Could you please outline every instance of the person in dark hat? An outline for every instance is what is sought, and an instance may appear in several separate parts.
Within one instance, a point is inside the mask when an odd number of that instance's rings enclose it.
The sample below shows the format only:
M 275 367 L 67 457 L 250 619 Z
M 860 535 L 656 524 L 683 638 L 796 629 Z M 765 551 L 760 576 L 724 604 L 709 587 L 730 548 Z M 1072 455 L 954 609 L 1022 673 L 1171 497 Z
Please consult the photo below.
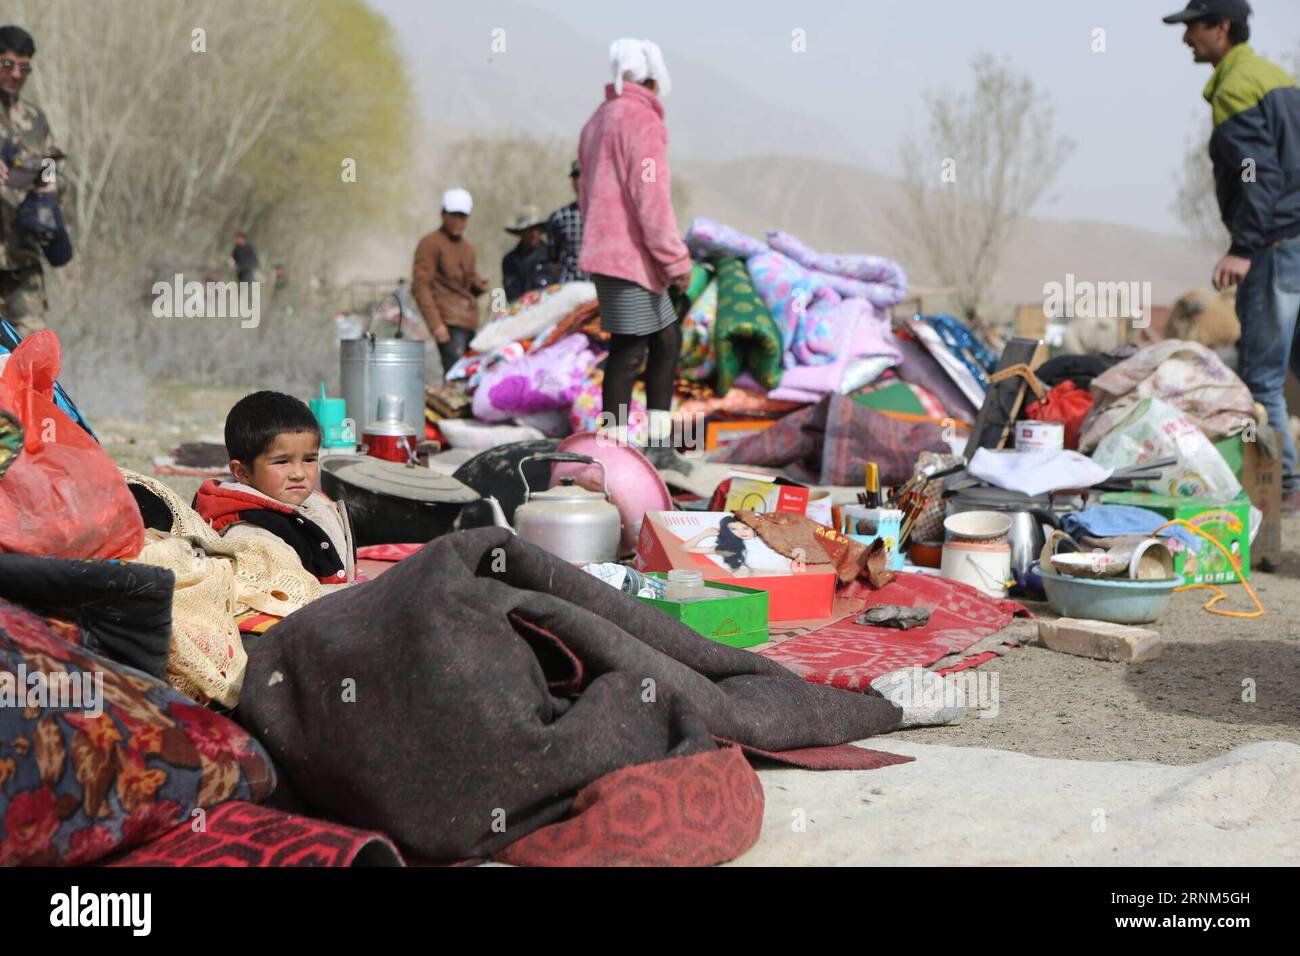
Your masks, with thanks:
M 556 270 L 558 282 L 586 280 L 588 275 L 577 266 L 582 243 L 583 227 L 582 215 L 576 198 L 579 186 L 580 167 L 578 161 L 573 160 L 570 170 L 570 178 L 575 197 L 574 201 L 554 211 L 548 219 L 547 228 L 552 265 Z
M 1184 10 L 1162 18 L 1166 24 L 1184 24 L 1183 42 L 1192 49 L 1195 62 L 1209 64 L 1215 69 L 1203 93 L 1213 112 L 1213 131 L 1209 144 L 1221 217 L 1230 234 L 1230 248 L 1214 267 L 1213 284 L 1219 291 L 1237 284 L 1236 309 L 1240 320 L 1239 373 L 1257 401 L 1266 408 L 1270 422 L 1283 436 L 1283 512 L 1300 514 L 1300 477 L 1283 389 L 1289 365 L 1300 373 L 1300 358 L 1295 349 L 1297 319 L 1300 314 L 1300 90 L 1291 74 L 1257 55 L 1248 44 L 1250 7 L 1246 0 L 1191 0 Z
M 536 206 L 529 205 L 522 208 L 512 224 L 506 227 L 506 231 L 518 237 L 518 243 L 502 260 L 503 281 L 507 302 L 513 302 L 530 290 L 545 288 L 553 282 L 549 250 L 543 238 L 546 220 L 541 217 Z

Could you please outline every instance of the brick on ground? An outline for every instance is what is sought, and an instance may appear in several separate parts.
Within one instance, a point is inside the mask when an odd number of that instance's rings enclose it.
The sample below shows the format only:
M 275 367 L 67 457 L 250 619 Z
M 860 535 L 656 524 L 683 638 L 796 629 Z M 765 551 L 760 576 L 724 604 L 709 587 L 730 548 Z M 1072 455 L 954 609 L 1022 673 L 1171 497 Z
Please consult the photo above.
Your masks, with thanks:
M 1157 632 L 1149 629 L 1092 620 L 1063 618 L 1056 620 L 1039 620 L 1038 625 L 1039 643 L 1059 652 L 1116 662 L 1139 663 L 1160 656 L 1163 644 Z

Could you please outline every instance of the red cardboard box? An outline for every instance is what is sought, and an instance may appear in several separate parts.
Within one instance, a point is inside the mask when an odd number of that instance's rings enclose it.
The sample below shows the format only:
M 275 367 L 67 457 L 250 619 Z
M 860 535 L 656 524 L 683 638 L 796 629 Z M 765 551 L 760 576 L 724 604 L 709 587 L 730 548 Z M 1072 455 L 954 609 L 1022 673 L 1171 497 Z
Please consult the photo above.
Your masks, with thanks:
M 805 514 L 811 490 L 803 486 L 777 484 L 769 481 L 741 478 L 732 476 L 723 508 L 727 511 L 746 509 L 762 513 L 784 512 L 801 515 Z
M 704 578 L 766 590 L 769 595 L 769 622 L 828 617 L 832 613 L 836 576 L 830 564 L 800 566 L 774 551 L 729 512 L 648 511 L 643 521 L 637 546 L 635 565 L 638 570 L 664 572 L 676 568 L 698 569 Z

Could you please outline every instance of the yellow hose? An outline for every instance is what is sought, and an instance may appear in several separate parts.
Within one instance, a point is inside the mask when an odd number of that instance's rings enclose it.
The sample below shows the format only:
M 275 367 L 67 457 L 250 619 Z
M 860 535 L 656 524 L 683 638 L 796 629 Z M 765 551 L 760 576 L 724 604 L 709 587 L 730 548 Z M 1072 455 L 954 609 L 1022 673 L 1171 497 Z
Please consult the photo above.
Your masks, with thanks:
M 1240 563 L 1221 542 L 1183 519 L 1173 519 L 1160 526 L 1153 534 L 1175 525 L 1180 526 L 1208 541 L 1220 550 L 1228 560 L 1229 564 L 1255 605 L 1256 610 L 1249 612 L 1226 610 L 1215 610 L 1214 605 L 1228 597 L 1224 591 L 1215 585 L 1207 582 L 1181 586 L 1174 590 L 1179 591 L 1207 588 L 1216 592 L 1214 597 L 1203 606 L 1204 610 L 1217 615 L 1248 619 L 1262 617 L 1265 613 L 1265 609 L 1251 586 L 1242 573 Z

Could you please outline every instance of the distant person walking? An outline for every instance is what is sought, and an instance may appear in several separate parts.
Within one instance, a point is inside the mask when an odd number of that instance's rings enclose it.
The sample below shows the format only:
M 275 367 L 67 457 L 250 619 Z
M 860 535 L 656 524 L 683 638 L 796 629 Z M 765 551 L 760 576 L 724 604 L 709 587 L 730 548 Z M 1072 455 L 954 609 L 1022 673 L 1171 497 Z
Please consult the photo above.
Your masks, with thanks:
M 507 301 L 512 303 L 529 290 L 543 289 L 552 284 L 553 275 L 550 263 L 551 255 L 543 236 L 546 222 L 541 216 L 536 206 L 528 205 L 521 210 L 512 224 L 506 227 L 506 231 L 517 237 L 518 241 L 515 247 L 502 258 L 503 283 Z
M 474 247 L 464 235 L 473 204 L 471 194 L 463 188 L 452 188 L 443 193 L 441 211 L 442 222 L 439 229 L 423 237 L 417 245 L 413 262 L 411 290 L 440 354 L 444 374 L 464 355 L 479 323 L 478 296 L 488 290 L 488 280 L 476 272 L 476 255 Z
M 234 268 L 239 282 L 250 282 L 257 281 L 259 277 L 260 265 L 256 251 L 244 232 L 237 232 L 234 236 L 234 245 L 229 260 L 229 265 Z
M 552 263 L 556 271 L 557 281 L 561 283 L 588 279 L 587 274 L 581 270 L 578 263 L 582 244 L 583 222 L 577 198 L 572 202 L 552 212 L 547 223 L 549 247 Z M 576 198 L 579 192 L 580 164 L 575 159 L 570 168 L 570 180 Z
M 1284 389 L 1288 366 L 1300 373 L 1296 333 L 1300 309 L 1300 89 L 1288 72 L 1261 58 L 1248 46 L 1250 6 L 1245 0 L 1192 0 L 1183 11 L 1164 17 L 1164 22 L 1186 24 L 1182 40 L 1193 50 L 1195 62 L 1212 64 L 1214 71 L 1202 94 L 1212 108 L 1213 131 L 1209 144 L 1221 217 L 1232 238 L 1229 250 L 1216 265 L 1212 279 L 1216 290 L 1239 284 L 1235 305 L 1240 321 L 1239 372 L 1256 400 L 1267 409 L 1269 422 L 1283 434 L 1283 513 L 1300 514 L 1300 476 L 1297 472 L 1297 451 L 1290 432 Z
M 613 82 L 605 86 L 605 99 L 582 129 L 579 145 L 580 183 L 577 197 L 584 225 L 579 267 L 590 273 L 597 292 L 603 329 L 612 335 L 602 389 L 604 431 L 625 442 L 634 383 L 643 360 L 647 362 L 645 375 L 651 446 L 668 445 L 671 432 L 671 403 L 682 338 L 680 322 L 666 290 L 671 285 L 684 292 L 689 283 L 692 261 L 678 230 L 671 200 L 666 128 L 659 93 L 669 94 L 671 82 L 659 47 L 649 40 L 619 39 L 610 48 Z

